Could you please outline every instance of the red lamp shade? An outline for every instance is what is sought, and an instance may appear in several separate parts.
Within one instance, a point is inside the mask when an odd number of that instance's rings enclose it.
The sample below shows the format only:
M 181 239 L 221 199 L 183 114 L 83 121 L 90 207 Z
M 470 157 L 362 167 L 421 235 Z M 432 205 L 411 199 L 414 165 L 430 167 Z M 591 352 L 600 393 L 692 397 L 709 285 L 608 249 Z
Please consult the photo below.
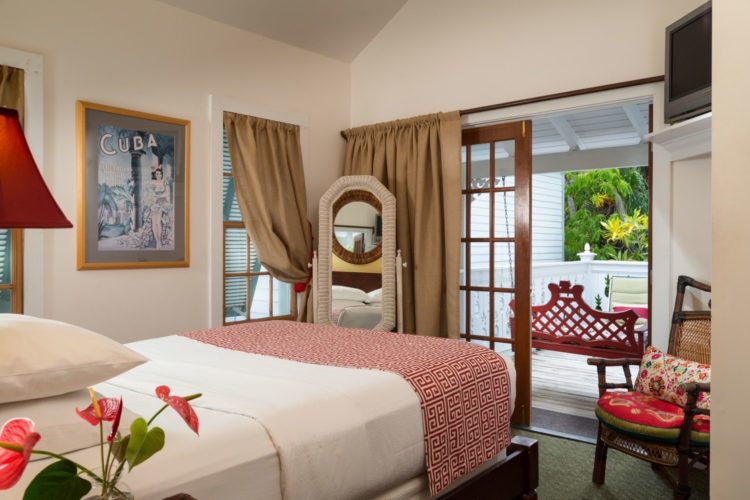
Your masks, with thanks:
M 73 226 L 65 216 L 51 194 L 36 165 L 22 131 L 16 110 L 0 107 L 0 228 L 69 228 Z

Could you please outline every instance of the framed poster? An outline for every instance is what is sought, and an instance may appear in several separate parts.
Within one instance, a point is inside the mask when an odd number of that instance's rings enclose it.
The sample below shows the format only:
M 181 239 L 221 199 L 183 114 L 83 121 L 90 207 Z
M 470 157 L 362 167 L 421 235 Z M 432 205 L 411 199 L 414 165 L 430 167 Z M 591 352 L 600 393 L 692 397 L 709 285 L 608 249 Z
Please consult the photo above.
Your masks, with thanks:
M 189 266 L 189 173 L 190 121 L 79 101 L 77 105 L 78 175 L 78 246 L 77 259 L 78 269 L 112 269 Z

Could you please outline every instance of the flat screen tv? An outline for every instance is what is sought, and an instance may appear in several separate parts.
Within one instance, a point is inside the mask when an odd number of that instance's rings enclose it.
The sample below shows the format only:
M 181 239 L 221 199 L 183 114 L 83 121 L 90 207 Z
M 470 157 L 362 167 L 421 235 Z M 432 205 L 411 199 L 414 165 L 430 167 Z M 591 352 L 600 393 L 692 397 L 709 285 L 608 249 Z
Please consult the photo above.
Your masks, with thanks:
M 711 111 L 711 82 L 712 8 L 710 1 L 694 10 L 666 28 L 665 110 L 665 122 L 670 124 Z

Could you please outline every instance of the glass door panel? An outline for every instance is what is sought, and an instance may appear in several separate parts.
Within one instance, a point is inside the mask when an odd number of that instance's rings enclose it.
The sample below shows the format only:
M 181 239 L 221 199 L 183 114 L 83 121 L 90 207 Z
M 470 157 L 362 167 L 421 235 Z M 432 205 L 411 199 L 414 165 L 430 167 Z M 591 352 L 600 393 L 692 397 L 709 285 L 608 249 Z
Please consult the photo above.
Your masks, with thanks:
M 460 316 L 462 337 L 469 341 L 480 343 L 514 358 L 517 376 L 517 396 L 513 421 L 528 424 L 530 420 L 530 237 L 531 129 L 530 122 L 511 123 L 464 130 L 462 152 L 462 233 L 461 246 Z

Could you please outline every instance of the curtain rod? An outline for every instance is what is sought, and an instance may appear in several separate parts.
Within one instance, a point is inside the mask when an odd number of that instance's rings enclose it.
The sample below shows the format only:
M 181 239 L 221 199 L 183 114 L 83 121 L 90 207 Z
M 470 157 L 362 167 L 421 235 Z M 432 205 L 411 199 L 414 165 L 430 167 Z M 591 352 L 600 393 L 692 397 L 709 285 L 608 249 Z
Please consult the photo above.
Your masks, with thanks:
M 511 101 L 462 110 L 459 111 L 460 115 L 464 115 L 507 108 L 520 105 L 529 104 L 564 98 L 624 88 L 652 83 L 656 83 L 664 81 L 664 74 L 656 76 L 633 80 L 568 91 Z M 344 131 L 341 131 L 341 137 L 346 138 Z

